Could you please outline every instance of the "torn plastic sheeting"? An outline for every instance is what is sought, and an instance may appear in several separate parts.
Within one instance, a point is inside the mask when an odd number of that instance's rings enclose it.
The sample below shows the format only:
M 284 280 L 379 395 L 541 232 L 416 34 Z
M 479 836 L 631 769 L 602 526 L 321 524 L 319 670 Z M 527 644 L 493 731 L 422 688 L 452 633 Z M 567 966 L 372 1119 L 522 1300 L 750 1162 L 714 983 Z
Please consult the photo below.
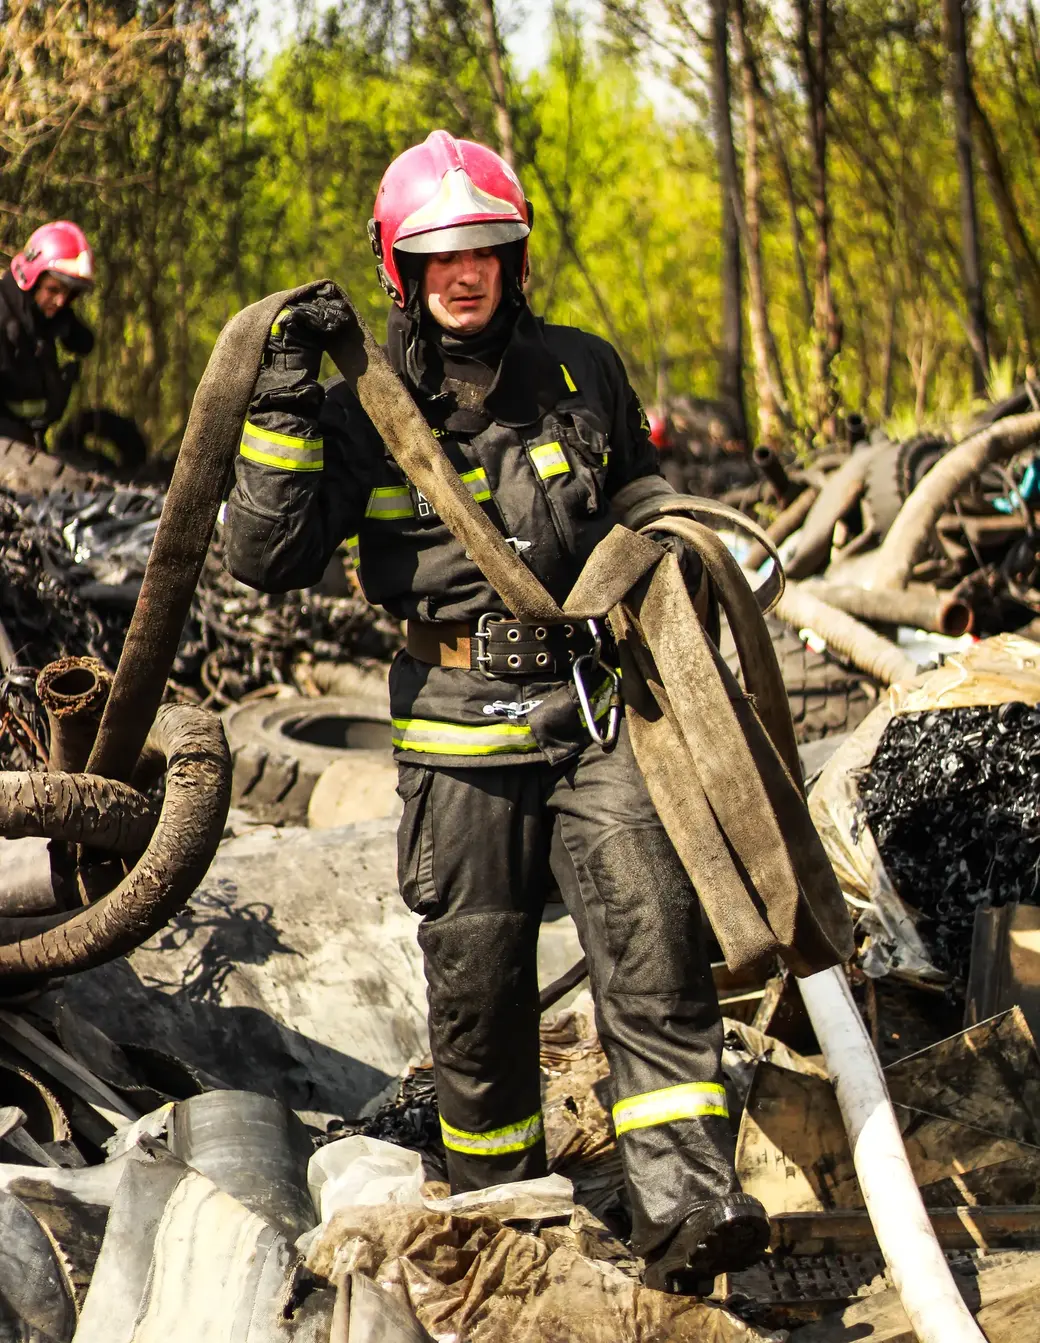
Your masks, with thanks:
M 330 1343 L 431 1343 L 430 1336 L 420 1325 L 410 1310 L 389 1293 L 361 1274 L 349 1274 L 341 1281 L 333 1317 Z
M 876 979 L 893 970 L 941 983 L 947 977 L 937 968 L 915 924 L 914 917 L 900 897 L 880 857 L 859 792 L 857 772 L 868 768 L 886 729 L 894 715 L 942 709 L 998 705 L 1017 700 L 1040 702 L 1040 645 L 1015 635 L 1002 635 L 976 644 L 970 651 L 948 658 L 943 667 L 908 687 L 893 688 L 826 765 L 810 797 L 810 813 L 849 905 L 858 912 L 857 941 L 869 935 L 869 946 L 861 962 L 865 972 Z
M 319 1277 L 337 1281 L 344 1273 L 359 1272 L 406 1300 L 428 1333 L 445 1343 L 565 1343 L 779 1343 L 783 1336 L 755 1329 L 721 1307 L 645 1289 L 611 1264 L 590 1260 L 568 1245 L 551 1249 L 541 1238 L 504 1226 L 490 1215 L 454 1216 L 401 1207 L 354 1208 L 337 1214 L 310 1248 L 307 1264 Z
M 527 1223 L 569 1220 L 574 1212 L 574 1187 L 570 1180 L 557 1173 L 538 1178 L 495 1185 L 482 1189 L 468 1191 L 444 1198 L 423 1198 L 422 1203 L 428 1210 L 441 1213 L 469 1215 L 478 1212 L 486 1212 L 505 1224 L 513 1222 Z
M 341 1208 L 359 1205 L 403 1204 L 422 1206 L 421 1188 L 425 1177 L 420 1153 L 394 1144 L 359 1134 L 334 1141 L 313 1153 L 307 1169 L 307 1181 L 310 1195 L 322 1221 L 326 1222 Z
M 129 1154 L 76 1335 L 76 1343 L 262 1343 L 325 1343 L 330 1333 L 333 1301 L 331 1292 L 307 1291 L 308 1279 L 288 1242 L 270 1225 L 198 1173 L 169 1156 L 158 1159 Z

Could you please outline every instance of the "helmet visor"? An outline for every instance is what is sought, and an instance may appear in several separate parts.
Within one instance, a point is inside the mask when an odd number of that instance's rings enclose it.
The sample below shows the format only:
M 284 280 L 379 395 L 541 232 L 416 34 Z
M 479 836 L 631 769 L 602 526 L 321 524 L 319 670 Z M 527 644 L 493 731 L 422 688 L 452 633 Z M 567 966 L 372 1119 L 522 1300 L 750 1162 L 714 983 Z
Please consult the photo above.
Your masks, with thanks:
M 399 239 L 394 244 L 395 250 L 418 254 L 429 254 L 485 248 L 516 242 L 528 236 L 530 229 L 528 225 L 518 220 L 479 222 L 437 229 Z

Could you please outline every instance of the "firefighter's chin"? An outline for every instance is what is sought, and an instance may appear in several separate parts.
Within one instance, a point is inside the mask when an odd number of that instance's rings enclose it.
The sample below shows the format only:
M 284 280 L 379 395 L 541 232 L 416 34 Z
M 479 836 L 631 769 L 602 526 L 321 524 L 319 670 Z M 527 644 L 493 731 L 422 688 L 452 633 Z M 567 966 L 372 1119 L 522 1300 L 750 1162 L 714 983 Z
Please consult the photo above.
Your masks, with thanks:
M 430 313 L 441 327 L 463 335 L 477 334 L 486 327 L 494 313 L 496 305 L 494 297 L 489 294 L 460 296 L 445 299 L 440 294 L 431 294 L 427 300 Z

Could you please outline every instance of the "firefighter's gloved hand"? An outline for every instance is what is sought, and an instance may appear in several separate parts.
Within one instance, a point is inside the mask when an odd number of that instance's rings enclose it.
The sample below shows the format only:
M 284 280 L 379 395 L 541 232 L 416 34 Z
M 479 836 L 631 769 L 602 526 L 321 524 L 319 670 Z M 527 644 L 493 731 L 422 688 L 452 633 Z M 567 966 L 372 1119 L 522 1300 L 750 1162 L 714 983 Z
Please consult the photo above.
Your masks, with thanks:
M 688 593 L 698 610 L 698 614 L 702 614 L 701 607 L 707 602 L 706 591 L 709 585 L 705 580 L 704 566 L 699 554 L 688 546 L 680 537 L 667 532 L 650 530 L 645 534 L 652 540 L 676 556 Z
M 310 297 L 289 304 L 279 312 L 274 322 L 266 344 L 263 367 L 303 372 L 312 380 L 318 380 L 323 352 L 331 336 L 356 323 L 356 318 L 348 303 L 337 294 L 332 283 L 320 285 Z

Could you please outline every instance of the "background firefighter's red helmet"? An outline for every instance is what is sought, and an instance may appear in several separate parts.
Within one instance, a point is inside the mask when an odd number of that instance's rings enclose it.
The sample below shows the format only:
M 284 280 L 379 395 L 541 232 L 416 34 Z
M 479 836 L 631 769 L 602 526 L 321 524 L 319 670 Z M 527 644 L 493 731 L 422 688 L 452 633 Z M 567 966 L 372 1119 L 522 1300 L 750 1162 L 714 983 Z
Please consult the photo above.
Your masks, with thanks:
M 660 451 L 664 451 L 672 447 L 672 440 L 669 431 L 667 417 L 657 410 L 651 408 L 647 413 L 650 441 Z
M 13 258 L 10 269 L 19 288 L 24 291 L 31 291 L 44 273 L 53 273 L 76 289 L 88 288 L 93 284 L 94 274 L 93 254 L 84 233 L 77 225 L 69 221 L 55 221 L 46 224 L 34 231 L 22 251 Z
M 405 288 L 394 251 L 427 254 L 522 242 L 521 284 L 527 275 L 527 242 L 532 218 L 531 207 L 513 170 L 498 154 L 483 145 L 456 138 L 444 130 L 434 130 L 423 143 L 406 150 L 389 165 L 380 184 L 369 229 L 373 250 L 380 261 L 380 282 L 399 306 L 405 306 Z

